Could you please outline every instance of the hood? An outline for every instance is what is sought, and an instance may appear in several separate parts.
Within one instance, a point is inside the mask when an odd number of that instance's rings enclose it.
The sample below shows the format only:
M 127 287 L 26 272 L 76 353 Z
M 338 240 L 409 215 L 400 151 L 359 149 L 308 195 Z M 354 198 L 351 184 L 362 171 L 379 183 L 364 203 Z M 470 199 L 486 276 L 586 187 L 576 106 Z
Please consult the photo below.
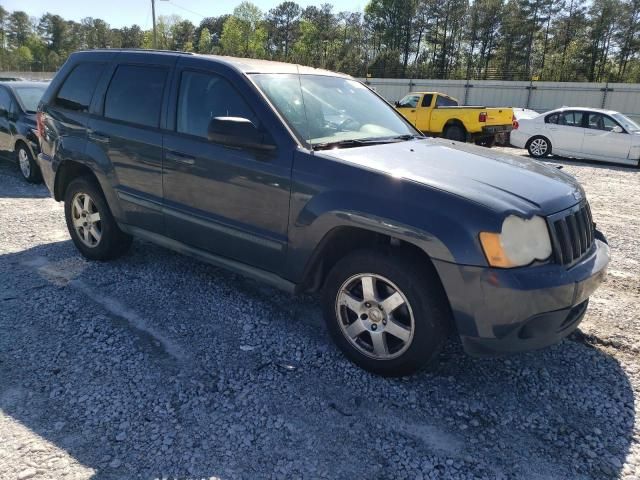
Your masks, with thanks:
M 484 205 L 500 212 L 515 211 L 525 215 L 536 213 L 548 215 L 573 206 L 584 198 L 584 191 L 575 178 L 554 167 L 523 157 L 506 154 L 487 148 L 441 139 L 420 139 L 411 141 L 315 152 L 329 158 L 359 165 L 365 168 L 382 172 L 396 178 L 401 178 L 446 191 Z

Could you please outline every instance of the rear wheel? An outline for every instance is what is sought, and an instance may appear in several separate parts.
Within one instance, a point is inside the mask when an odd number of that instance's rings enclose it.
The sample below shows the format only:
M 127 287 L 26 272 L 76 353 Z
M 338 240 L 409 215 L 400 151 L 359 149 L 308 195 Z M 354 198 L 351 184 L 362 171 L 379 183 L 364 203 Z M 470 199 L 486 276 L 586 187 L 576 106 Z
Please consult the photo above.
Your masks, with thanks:
M 110 211 L 100 187 L 95 180 L 89 177 L 79 177 L 70 182 L 65 193 L 65 214 L 67 226 L 74 244 L 83 256 L 91 260 L 108 260 L 116 258 L 123 254 L 131 245 L 132 237 L 123 232 L 118 226 Z
M 541 158 L 546 156 L 551 153 L 551 145 L 548 139 L 541 136 L 537 136 L 530 140 L 527 146 L 528 151 L 531 156 L 535 158 Z
M 444 133 L 444 137 L 448 139 L 456 141 L 465 142 L 466 140 L 466 133 L 462 126 L 456 125 L 450 125 L 445 129 Z
M 16 153 L 18 164 L 22 177 L 27 181 L 31 183 L 40 183 L 42 180 L 41 172 L 29 148 L 24 143 L 18 143 L 16 149 Z
M 350 254 L 339 261 L 330 272 L 325 283 L 323 308 L 328 330 L 338 346 L 348 358 L 363 369 L 385 376 L 409 375 L 427 364 L 437 356 L 447 336 L 447 327 L 450 323 L 450 315 L 445 295 L 439 282 L 434 275 L 402 255 L 391 255 L 383 251 L 373 250 L 362 250 Z

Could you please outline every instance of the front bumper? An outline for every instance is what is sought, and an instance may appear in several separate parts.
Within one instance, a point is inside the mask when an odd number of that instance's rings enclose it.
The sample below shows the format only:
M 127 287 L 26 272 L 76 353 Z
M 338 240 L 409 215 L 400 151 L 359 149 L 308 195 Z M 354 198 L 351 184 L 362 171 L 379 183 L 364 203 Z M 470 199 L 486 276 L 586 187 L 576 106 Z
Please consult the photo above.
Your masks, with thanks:
M 449 299 L 458 332 L 465 350 L 471 355 L 489 355 L 533 350 L 556 343 L 576 329 L 586 310 L 589 297 L 604 280 L 610 256 L 607 244 L 600 240 L 595 240 L 590 252 L 580 261 L 569 269 L 559 264 L 550 264 L 512 269 L 503 269 L 460 265 L 433 260 Z
M 52 158 L 40 152 L 37 156 L 37 162 L 43 177 L 45 184 L 53 197 L 54 195 L 54 188 L 55 174 L 52 163 Z

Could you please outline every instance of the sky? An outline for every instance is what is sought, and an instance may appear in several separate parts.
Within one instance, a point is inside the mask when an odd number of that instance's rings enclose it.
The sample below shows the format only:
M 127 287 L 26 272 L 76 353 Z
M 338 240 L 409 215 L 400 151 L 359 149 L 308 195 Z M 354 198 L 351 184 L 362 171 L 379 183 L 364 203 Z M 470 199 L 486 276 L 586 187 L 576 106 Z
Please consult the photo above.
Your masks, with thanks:
M 118 28 L 136 23 L 144 29 L 151 29 L 151 0 L 59 0 L 55 1 L 47 0 L 0 0 L 0 4 L 8 11 L 22 10 L 31 16 L 39 17 L 47 12 L 59 15 L 66 19 L 78 21 L 86 17 L 102 18 L 113 27 Z M 230 12 L 243 0 L 156 0 L 156 16 L 176 14 L 189 20 L 196 25 L 206 16 L 217 16 Z M 333 3 L 335 12 L 346 11 L 362 11 L 369 0 L 295 0 L 302 7 L 310 5 L 319 5 L 323 3 Z M 253 0 L 251 1 L 265 12 L 282 2 L 282 0 Z

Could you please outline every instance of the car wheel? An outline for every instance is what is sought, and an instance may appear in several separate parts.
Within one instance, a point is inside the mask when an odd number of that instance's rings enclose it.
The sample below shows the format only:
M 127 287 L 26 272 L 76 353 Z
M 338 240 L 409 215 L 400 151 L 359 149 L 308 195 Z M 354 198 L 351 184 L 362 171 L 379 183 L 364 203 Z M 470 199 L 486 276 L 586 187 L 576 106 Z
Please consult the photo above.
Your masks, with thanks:
M 451 140 L 463 142 L 466 142 L 466 134 L 463 128 L 457 125 L 452 125 L 447 127 L 444 133 L 444 137 Z
M 80 177 L 75 179 L 70 183 L 65 192 L 65 216 L 68 229 L 75 245 L 82 255 L 91 260 L 108 260 L 116 258 L 123 254 L 131 245 L 132 237 L 121 230 L 112 215 L 100 187 L 95 180 L 89 177 Z
M 385 376 L 400 376 L 413 373 L 435 359 L 447 338 L 448 328 L 451 323 L 451 314 L 445 294 L 435 272 L 407 257 L 374 250 L 362 250 L 347 255 L 332 268 L 325 281 L 323 309 L 328 329 L 334 341 L 348 358 L 363 369 Z
M 541 136 L 537 136 L 530 140 L 527 146 L 528 151 L 531 156 L 535 158 L 541 158 L 546 156 L 551 153 L 551 145 L 548 139 Z
M 39 168 L 33 157 L 32 153 L 26 145 L 19 143 L 16 149 L 16 155 L 18 162 L 18 164 L 21 174 L 25 180 L 31 183 L 40 183 L 42 179 L 41 173 Z

